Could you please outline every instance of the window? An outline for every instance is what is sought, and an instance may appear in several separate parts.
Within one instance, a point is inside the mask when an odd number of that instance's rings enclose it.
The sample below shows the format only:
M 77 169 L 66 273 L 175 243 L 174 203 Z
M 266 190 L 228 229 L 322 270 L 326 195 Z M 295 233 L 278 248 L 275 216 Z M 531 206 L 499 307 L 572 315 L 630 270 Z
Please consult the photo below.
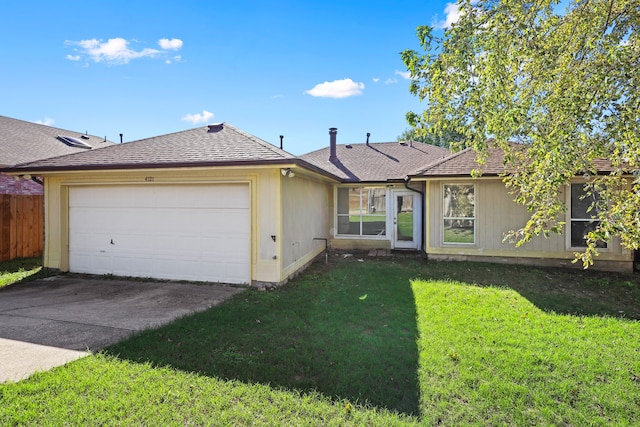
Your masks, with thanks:
M 443 217 L 444 225 L 443 242 L 448 243 L 475 244 L 475 186 L 472 184 L 448 184 L 443 186 Z
M 352 187 L 350 188 L 338 188 L 337 193 L 337 235 L 362 236 L 386 236 L 386 189 L 383 187 Z
M 68 136 L 64 136 L 58 135 L 57 138 L 58 139 L 68 145 L 72 147 L 91 149 L 91 145 L 88 144 L 81 140 L 80 139 Z
M 599 201 L 597 194 L 587 194 L 583 184 L 571 184 L 570 229 L 570 245 L 574 248 L 586 247 L 586 237 L 587 233 L 595 229 L 600 222 L 597 218 L 597 208 L 596 206 Z M 607 248 L 606 242 L 597 242 L 597 247 L 602 248 Z

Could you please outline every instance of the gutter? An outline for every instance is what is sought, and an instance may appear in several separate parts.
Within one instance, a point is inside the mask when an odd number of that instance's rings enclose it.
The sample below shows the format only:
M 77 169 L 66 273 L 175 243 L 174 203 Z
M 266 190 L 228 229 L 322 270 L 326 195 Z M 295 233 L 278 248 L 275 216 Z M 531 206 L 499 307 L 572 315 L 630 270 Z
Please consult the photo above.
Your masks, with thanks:
M 90 171 L 142 170 L 143 169 L 161 169 L 184 168 L 213 167 L 271 166 L 294 165 L 301 167 L 331 179 L 338 182 L 342 182 L 342 179 L 330 173 L 303 160 L 296 158 L 289 159 L 259 160 L 233 161 L 206 162 L 180 162 L 138 163 L 128 164 L 124 163 L 116 164 L 89 164 L 54 166 L 37 166 L 29 167 L 29 163 L 10 167 L 0 168 L 0 172 L 15 174 L 34 174 L 38 172 Z

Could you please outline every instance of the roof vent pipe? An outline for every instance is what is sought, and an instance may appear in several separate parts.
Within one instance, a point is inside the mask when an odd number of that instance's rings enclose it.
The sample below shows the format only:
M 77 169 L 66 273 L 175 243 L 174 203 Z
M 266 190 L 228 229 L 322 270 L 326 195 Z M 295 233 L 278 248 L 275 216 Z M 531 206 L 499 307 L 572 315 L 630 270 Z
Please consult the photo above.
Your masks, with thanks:
M 367 132 L 366 137 L 367 137 L 366 141 L 366 145 L 369 146 L 369 140 L 371 133 L 369 132 Z
M 333 162 L 337 160 L 337 153 L 336 142 L 337 128 L 333 127 L 329 129 L 330 139 L 330 152 L 329 161 Z
M 282 135 L 280 135 L 280 149 L 283 149 L 283 140 L 284 136 Z
M 122 145 L 123 141 L 123 133 L 121 133 L 119 134 L 120 138 L 120 142 Z

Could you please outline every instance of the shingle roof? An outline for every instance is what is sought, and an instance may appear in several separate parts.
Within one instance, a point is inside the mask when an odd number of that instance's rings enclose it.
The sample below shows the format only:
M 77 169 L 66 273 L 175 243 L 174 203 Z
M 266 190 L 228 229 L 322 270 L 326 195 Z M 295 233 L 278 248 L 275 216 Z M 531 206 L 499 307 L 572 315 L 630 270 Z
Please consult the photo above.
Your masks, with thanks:
M 447 149 L 431 145 L 414 142 L 391 142 L 387 143 L 356 144 L 350 145 L 337 144 L 336 148 L 337 161 L 329 162 L 330 148 L 326 148 L 301 156 L 301 159 L 338 177 L 345 182 L 383 182 L 403 179 L 409 174 L 417 170 L 440 160 L 450 154 Z
M 224 123 L 219 125 L 206 126 L 170 134 L 159 136 L 66 156 L 43 160 L 16 167 L 36 171 L 59 170 L 108 169 L 128 169 L 154 167 L 176 167 L 247 163 L 285 162 L 295 160 L 294 156 L 256 137 L 246 133 L 228 124 Z
M 114 145 L 109 141 L 105 141 L 103 137 L 88 135 L 81 133 L 2 116 L 0 116 L 0 165 L 13 165 L 79 152 L 89 151 L 87 149 L 72 147 L 57 139 L 58 135 L 80 138 L 84 134 L 82 141 L 90 145 L 95 149 Z
M 501 148 L 493 147 L 488 148 L 488 155 L 485 164 L 479 165 L 477 161 L 477 153 L 470 148 L 465 149 L 453 154 L 446 158 L 427 167 L 424 167 L 409 175 L 413 176 L 423 176 L 427 177 L 442 176 L 470 176 L 473 169 L 481 171 L 483 176 L 494 176 L 502 174 L 506 172 L 504 161 L 504 152 Z M 611 162 L 607 159 L 596 159 L 592 162 L 600 173 L 606 173 L 612 171 Z M 520 149 L 527 147 L 520 145 Z
M 470 176 L 473 169 L 482 171 L 483 175 L 498 175 L 505 172 L 505 168 L 503 163 L 504 157 L 504 152 L 498 148 L 489 148 L 488 156 L 485 164 L 481 165 L 477 164 L 477 153 L 470 148 L 466 148 L 445 158 L 438 162 L 423 168 L 411 175 L 416 176 Z

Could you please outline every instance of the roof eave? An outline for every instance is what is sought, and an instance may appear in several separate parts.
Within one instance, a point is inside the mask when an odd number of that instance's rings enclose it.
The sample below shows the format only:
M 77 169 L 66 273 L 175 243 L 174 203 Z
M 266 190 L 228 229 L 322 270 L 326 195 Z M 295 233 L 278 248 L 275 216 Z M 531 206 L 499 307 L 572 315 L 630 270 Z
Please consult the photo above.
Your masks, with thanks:
M 340 181 L 340 178 L 330 173 L 307 162 L 296 158 L 289 159 L 257 160 L 235 161 L 199 162 L 168 162 L 162 163 L 110 164 L 106 165 L 100 164 L 69 165 L 63 166 L 27 166 L 29 165 L 0 168 L 0 172 L 12 174 L 25 174 L 74 171 L 104 171 L 127 170 L 158 169 L 187 168 L 220 167 L 264 166 L 272 166 L 295 165 L 319 174 L 336 181 Z

